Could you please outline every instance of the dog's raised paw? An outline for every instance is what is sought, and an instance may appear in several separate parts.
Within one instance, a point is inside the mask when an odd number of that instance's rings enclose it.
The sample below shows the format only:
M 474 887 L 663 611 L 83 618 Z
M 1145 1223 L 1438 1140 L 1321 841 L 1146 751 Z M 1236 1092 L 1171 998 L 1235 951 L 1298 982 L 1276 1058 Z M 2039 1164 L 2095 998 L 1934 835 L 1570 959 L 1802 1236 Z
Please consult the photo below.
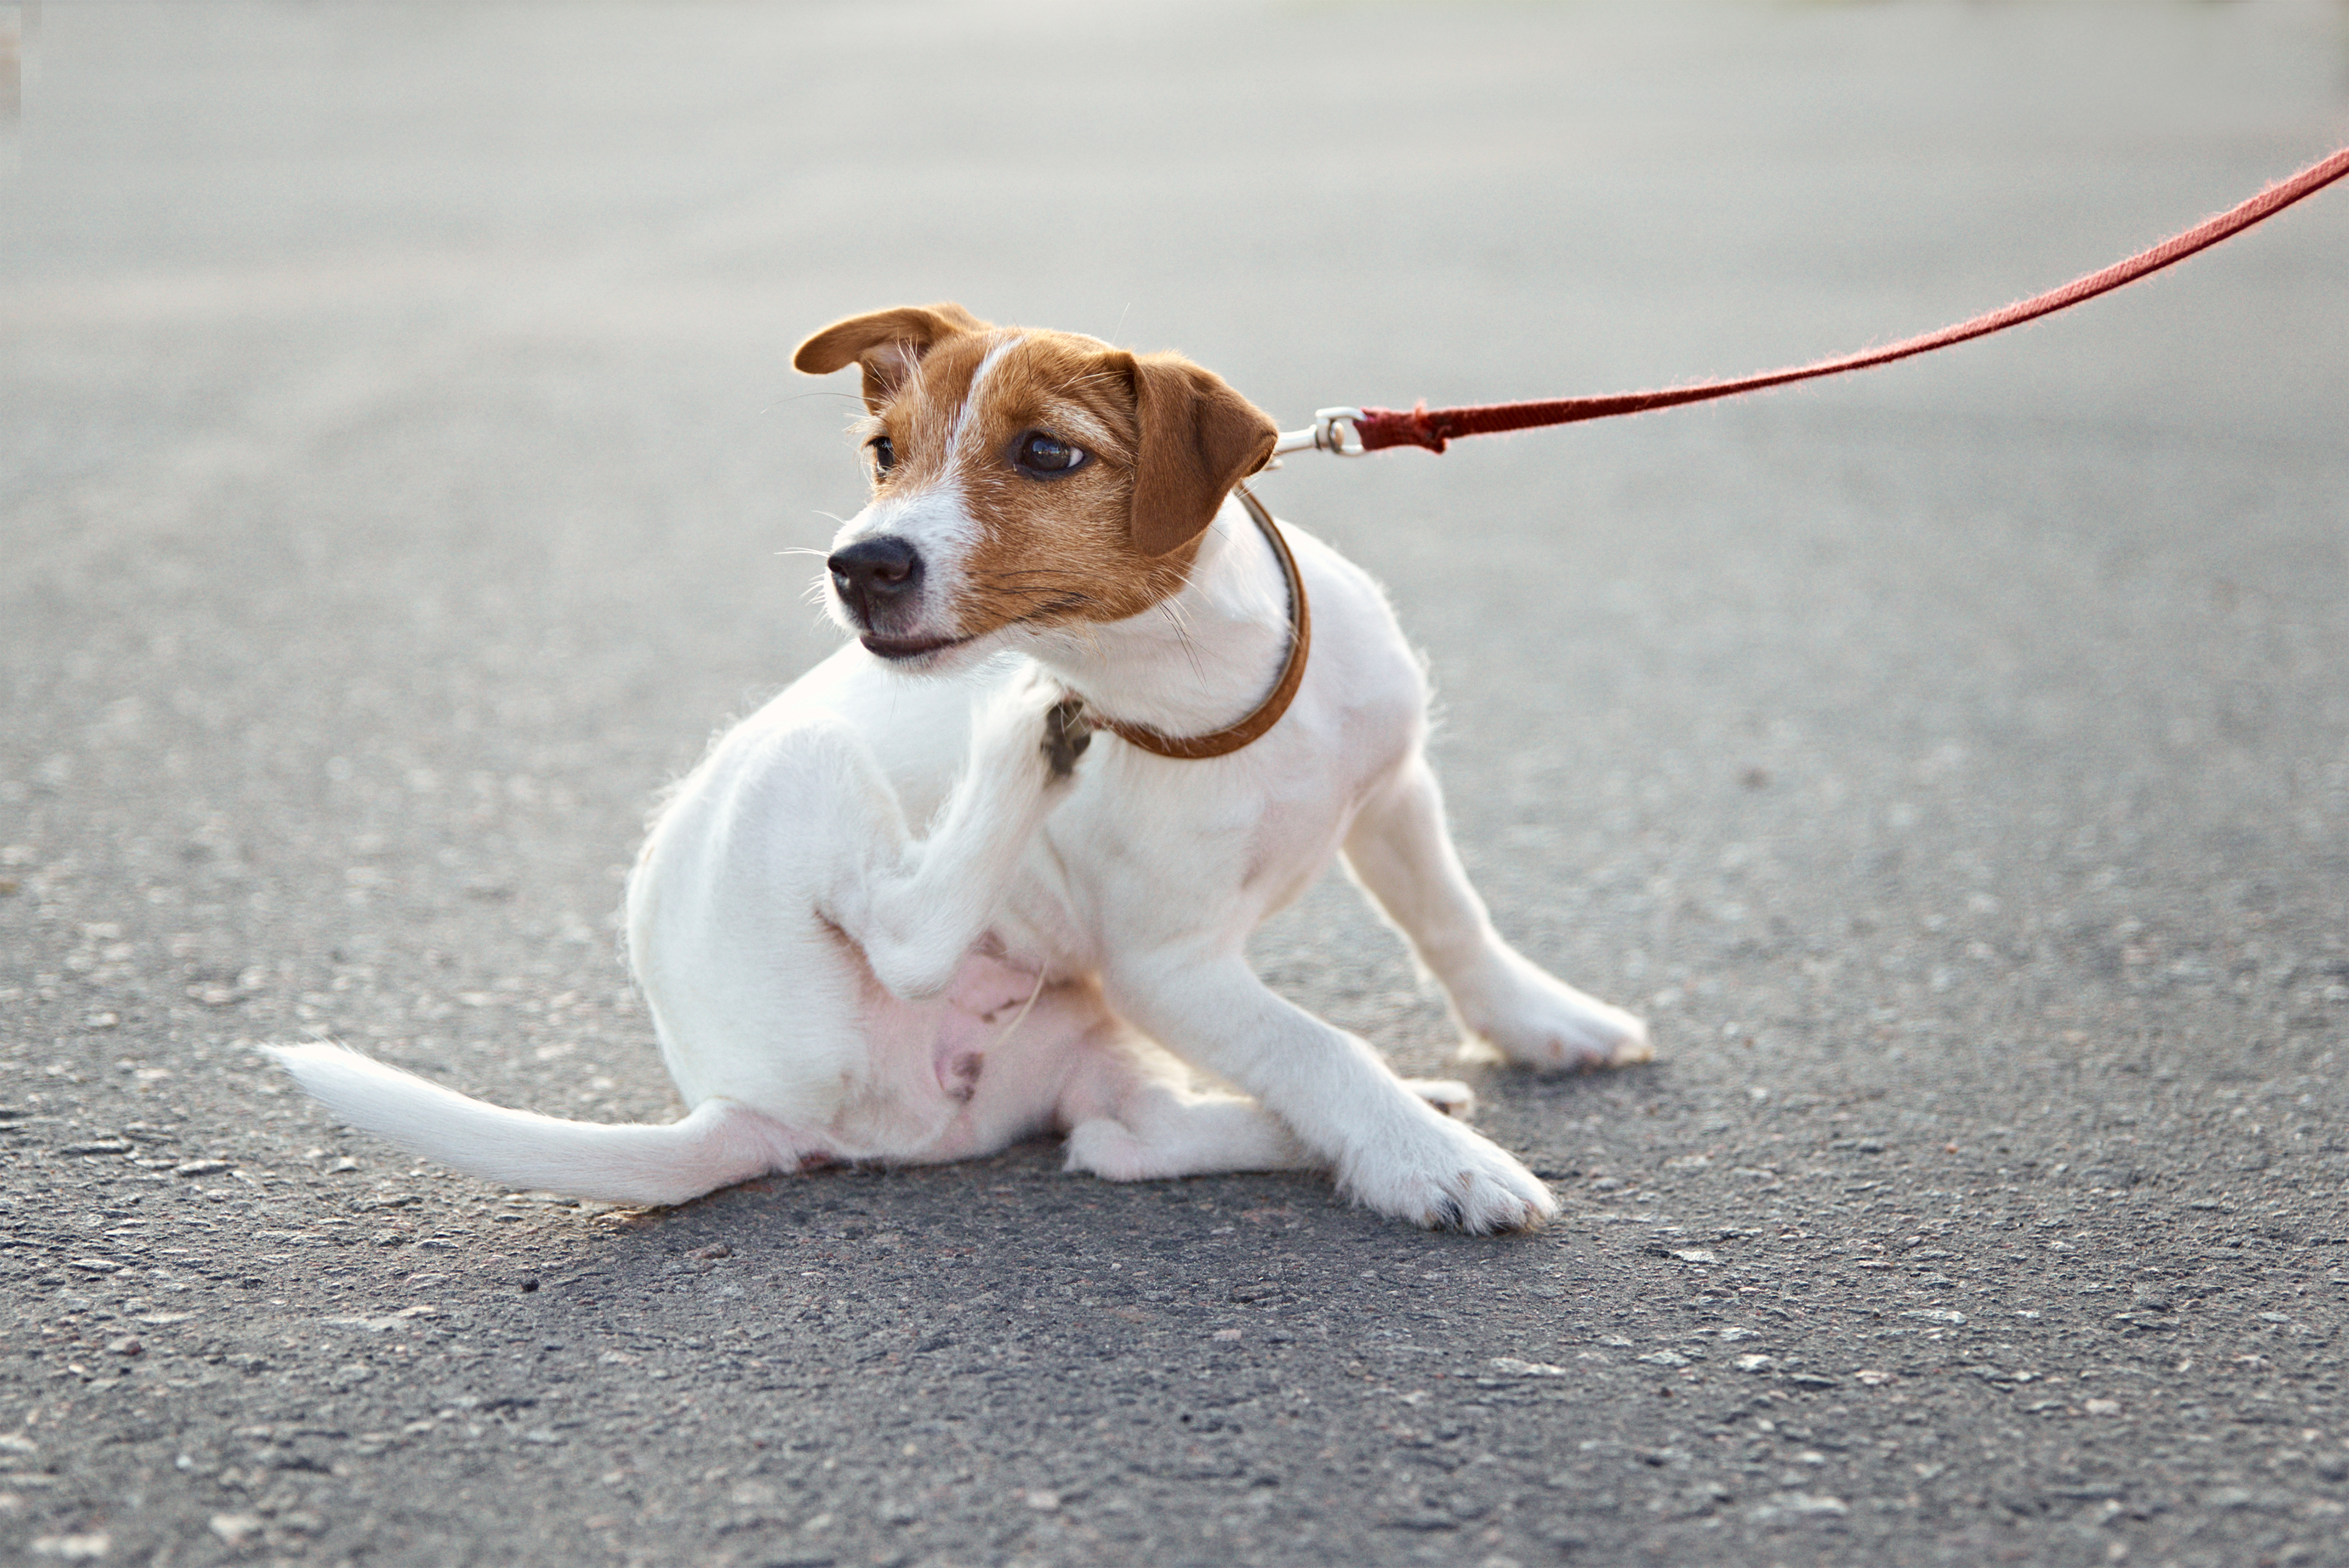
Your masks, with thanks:
M 1077 762 L 1088 748 L 1093 728 L 1081 700 L 1072 696 L 1065 696 L 1045 712 L 1043 748 L 1053 778 L 1065 779 L 1071 776 Z

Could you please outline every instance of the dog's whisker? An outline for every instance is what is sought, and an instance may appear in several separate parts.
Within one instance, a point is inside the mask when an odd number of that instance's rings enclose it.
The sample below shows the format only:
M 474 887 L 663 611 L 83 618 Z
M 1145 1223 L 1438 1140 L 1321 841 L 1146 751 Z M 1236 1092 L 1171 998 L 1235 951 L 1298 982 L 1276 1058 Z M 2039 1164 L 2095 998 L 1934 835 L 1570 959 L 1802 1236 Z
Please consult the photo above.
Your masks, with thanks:
M 1159 607 L 1175 633 L 1177 640 L 1193 670 L 1203 694 L 1212 694 L 1212 682 L 1196 644 L 1191 635 L 1185 614 L 1170 600 L 1162 600 Z

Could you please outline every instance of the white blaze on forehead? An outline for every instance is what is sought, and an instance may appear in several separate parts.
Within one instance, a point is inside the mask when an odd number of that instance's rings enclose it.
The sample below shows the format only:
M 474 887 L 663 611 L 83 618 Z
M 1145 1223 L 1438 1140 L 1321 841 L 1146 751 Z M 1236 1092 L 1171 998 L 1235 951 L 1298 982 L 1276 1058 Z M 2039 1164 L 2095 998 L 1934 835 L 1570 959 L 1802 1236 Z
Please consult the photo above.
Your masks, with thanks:
M 836 541 L 835 548 L 870 539 L 894 537 L 905 539 L 921 551 L 926 571 L 957 564 L 962 551 L 977 535 L 977 524 L 965 504 L 959 487 L 949 475 L 911 493 L 875 500 L 848 524 Z
M 978 426 L 978 410 L 982 401 L 990 375 L 1003 357 L 1025 338 L 1026 334 L 1015 331 L 1004 334 L 990 347 L 974 373 L 957 416 L 949 444 L 949 462 L 957 461 L 965 455 L 965 443 Z

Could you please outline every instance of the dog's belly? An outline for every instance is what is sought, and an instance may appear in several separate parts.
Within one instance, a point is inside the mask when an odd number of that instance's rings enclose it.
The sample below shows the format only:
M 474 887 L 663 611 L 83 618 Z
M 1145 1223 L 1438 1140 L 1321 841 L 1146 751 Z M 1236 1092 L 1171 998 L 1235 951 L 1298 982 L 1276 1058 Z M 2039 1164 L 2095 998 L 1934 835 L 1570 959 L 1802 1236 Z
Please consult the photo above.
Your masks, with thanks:
M 1049 985 L 1038 971 L 1015 966 L 988 952 L 968 954 L 945 996 L 911 1002 L 895 997 L 868 976 L 859 1015 L 869 1047 L 868 1071 L 852 1089 L 828 1128 L 843 1157 L 919 1163 L 955 1160 L 994 1151 L 1052 1127 L 1061 1092 L 1091 1035 L 1108 1019 L 1096 990 L 1085 985 Z

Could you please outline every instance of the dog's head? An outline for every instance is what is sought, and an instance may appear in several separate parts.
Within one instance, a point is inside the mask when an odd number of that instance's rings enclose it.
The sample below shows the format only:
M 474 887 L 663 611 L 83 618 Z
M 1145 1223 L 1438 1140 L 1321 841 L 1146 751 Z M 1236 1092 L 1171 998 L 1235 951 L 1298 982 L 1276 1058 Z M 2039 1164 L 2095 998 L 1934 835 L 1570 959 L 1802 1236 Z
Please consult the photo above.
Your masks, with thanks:
M 868 417 L 859 425 L 873 486 L 869 504 L 840 531 L 828 561 L 832 613 L 874 653 L 911 669 L 939 669 L 999 635 L 1126 619 L 1180 589 L 1204 533 L 1234 484 L 1266 463 L 1278 434 L 1273 421 L 1214 375 L 1173 354 L 1136 356 L 1085 336 L 990 327 L 952 303 L 876 312 L 835 323 L 801 344 L 792 361 L 801 371 L 822 375 L 858 364 Z

